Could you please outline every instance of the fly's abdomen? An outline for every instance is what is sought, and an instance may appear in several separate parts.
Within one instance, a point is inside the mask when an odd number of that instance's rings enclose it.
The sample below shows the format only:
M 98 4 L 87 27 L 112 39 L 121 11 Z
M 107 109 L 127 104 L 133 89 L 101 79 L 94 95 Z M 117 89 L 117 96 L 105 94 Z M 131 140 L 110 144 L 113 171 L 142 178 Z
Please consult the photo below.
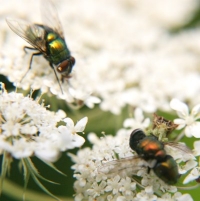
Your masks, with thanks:
M 172 185 L 173 184 L 177 183 L 177 181 L 180 176 L 178 171 L 178 167 L 176 162 L 172 156 L 168 155 L 166 155 L 166 156 L 162 162 L 158 162 L 153 169 L 155 174 L 160 178 L 167 183 Z
M 67 47 L 65 42 L 62 38 L 58 37 L 58 35 L 54 33 L 49 33 L 47 36 L 47 41 L 48 51 L 49 59 L 52 63 L 57 64 L 61 62 L 70 56 L 70 53 Z

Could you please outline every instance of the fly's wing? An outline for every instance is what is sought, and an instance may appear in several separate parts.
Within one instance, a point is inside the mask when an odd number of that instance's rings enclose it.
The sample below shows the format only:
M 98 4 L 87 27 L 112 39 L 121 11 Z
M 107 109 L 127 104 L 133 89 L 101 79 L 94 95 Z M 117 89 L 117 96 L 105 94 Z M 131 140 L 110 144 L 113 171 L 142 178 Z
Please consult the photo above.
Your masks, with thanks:
M 164 145 L 170 146 L 179 150 L 182 152 L 183 152 L 184 155 L 184 153 L 191 154 L 192 154 L 192 150 L 185 145 L 184 143 L 171 142 L 167 142 L 163 144 L 166 144 Z
M 144 160 L 137 156 L 132 156 L 134 157 L 129 157 L 117 160 L 110 161 L 105 163 L 98 167 L 98 171 L 99 173 L 110 174 L 115 173 L 119 173 L 123 171 L 126 171 L 128 173 L 132 173 L 136 172 L 142 168 L 140 167 L 146 167 L 148 166 L 146 162 Z
M 9 19 L 6 19 L 6 21 L 8 25 L 11 29 L 13 31 L 27 42 L 36 49 L 40 51 L 41 53 L 45 54 L 46 50 L 46 49 L 45 31 L 43 27 L 35 24 L 30 24 L 26 22 Z
M 57 11 L 52 1 L 50 0 L 42 0 L 41 3 L 41 12 L 42 20 L 44 24 L 45 25 L 51 28 L 57 33 L 58 33 L 60 37 L 64 39 L 64 36 L 62 28 L 58 15 Z

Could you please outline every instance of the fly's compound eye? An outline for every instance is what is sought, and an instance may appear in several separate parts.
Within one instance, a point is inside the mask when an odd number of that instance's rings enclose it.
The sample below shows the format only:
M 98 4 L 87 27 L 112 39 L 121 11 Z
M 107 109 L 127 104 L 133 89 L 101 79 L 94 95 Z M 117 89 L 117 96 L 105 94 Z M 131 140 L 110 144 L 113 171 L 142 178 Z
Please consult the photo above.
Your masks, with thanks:
M 132 150 L 136 151 L 137 149 L 137 147 L 140 141 L 146 137 L 145 133 L 141 130 L 139 129 L 135 129 L 131 134 L 130 136 L 129 145 Z
M 73 66 L 74 66 L 75 62 L 75 58 L 71 56 L 69 58 L 60 63 L 58 67 L 57 66 L 57 71 L 60 73 L 65 75 L 66 76 L 70 74 Z

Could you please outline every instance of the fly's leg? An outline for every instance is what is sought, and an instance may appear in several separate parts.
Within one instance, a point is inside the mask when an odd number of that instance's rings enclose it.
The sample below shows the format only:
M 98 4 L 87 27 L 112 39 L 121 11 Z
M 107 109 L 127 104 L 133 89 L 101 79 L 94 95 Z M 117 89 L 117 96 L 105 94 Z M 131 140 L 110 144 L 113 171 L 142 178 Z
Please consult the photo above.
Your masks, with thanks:
M 34 56 L 39 56 L 43 54 L 40 52 L 36 52 L 34 53 L 32 54 L 31 57 L 29 64 L 29 67 L 27 71 L 21 79 L 20 82 L 22 82 L 22 81 L 27 74 L 31 68 L 32 61 Z M 35 50 L 36 51 L 37 49 L 25 46 L 24 49 L 25 53 L 27 53 L 26 49 L 33 50 Z
M 63 84 L 65 79 L 66 79 L 68 83 L 69 84 L 68 80 L 73 76 L 69 75 L 66 76 L 62 75 L 61 75 L 62 77 L 61 76 L 61 81 Z
M 24 45 L 23 49 L 25 53 L 29 53 L 27 51 L 28 48 L 28 50 L 37 51 L 37 49 L 31 47 L 25 46 Z
M 49 63 L 54 72 L 54 73 L 56 77 L 56 79 L 58 83 L 61 90 L 62 94 L 64 94 L 62 89 L 61 84 L 59 80 L 58 76 L 55 69 L 53 65 L 53 63 Z

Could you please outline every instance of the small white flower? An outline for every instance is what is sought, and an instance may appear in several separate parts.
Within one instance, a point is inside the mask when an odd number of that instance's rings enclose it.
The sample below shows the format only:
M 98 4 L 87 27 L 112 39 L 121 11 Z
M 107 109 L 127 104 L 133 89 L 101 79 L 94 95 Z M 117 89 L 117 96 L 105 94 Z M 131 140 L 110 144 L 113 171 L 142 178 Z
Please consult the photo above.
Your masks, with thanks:
M 71 133 L 69 129 L 65 126 L 60 126 L 58 127 L 59 135 L 59 146 L 61 151 L 64 151 L 68 149 L 72 149 L 76 147 L 80 147 L 84 144 L 85 140 L 85 139 L 76 133 Z
M 150 194 L 143 190 L 143 191 L 140 192 L 136 194 L 136 199 L 134 200 L 139 201 L 145 201 L 148 200 L 146 201 L 155 200 L 157 199 L 157 196 L 152 194 Z
M 122 178 L 121 182 L 121 186 L 119 190 L 121 192 L 125 195 L 130 195 L 130 196 L 132 195 L 133 197 L 133 192 L 136 188 L 136 184 L 135 182 L 131 182 L 133 181 L 128 177 L 124 178 Z
M 95 96 L 90 96 L 86 99 L 85 97 L 85 105 L 90 108 L 94 108 L 94 104 L 99 104 L 101 102 L 100 98 L 99 98 Z
M 195 141 L 194 144 L 194 155 L 196 156 L 200 156 L 200 141 Z
M 70 118 L 66 118 L 63 120 L 66 124 L 66 126 L 71 133 L 76 134 L 78 132 L 83 132 L 83 130 L 84 130 L 87 123 L 88 119 L 89 118 L 85 117 L 83 118 L 77 122 L 75 126 L 74 127 L 74 123 Z
M 174 120 L 174 123 L 180 125 L 176 128 L 179 129 L 181 129 L 185 127 L 185 134 L 187 137 L 191 137 L 193 136 L 197 138 L 200 138 L 200 122 L 198 121 L 200 118 L 200 104 L 196 105 L 189 113 L 189 109 L 187 105 L 177 99 L 172 99 L 172 100 L 170 103 L 171 108 L 175 110 L 180 118 Z
M 131 128 L 132 130 L 138 128 L 144 129 L 148 127 L 150 124 L 150 119 L 148 118 L 144 118 L 143 112 L 140 108 L 136 108 L 134 112 L 134 118 L 129 118 L 124 121 L 123 126 L 126 128 Z
M 94 189 L 89 189 L 88 188 L 87 193 L 93 197 L 96 197 L 101 195 L 104 191 L 105 185 L 106 187 L 106 183 L 107 182 L 103 181 L 99 184 L 95 183 L 92 184 L 92 188 Z
M 120 177 L 119 175 L 114 176 L 116 177 L 107 180 L 107 187 L 105 189 L 106 192 L 112 191 L 113 194 L 117 194 L 121 186 L 119 183 Z
M 93 108 L 94 106 L 94 104 L 99 104 L 101 101 L 98 97 L 94 96 L 89 93 L 84 92 L 84 90 L 82 88 L 78 90 L 75 91 L 73 88 L 70 88 L 69 91 L 70 93 L 75 99 L 76 100 L 79 102 L 83 102 L 81 104 L 82 106 L 83 103 L 90 108 Z
M 200 177 L 200 171 L 199 167 L 196 167 L 192 169 L 192 170 L 187 176 L 184 180 L 183 183 L 186 184 L 190 182 L 195 180 L 196 179 Z
M 190 194 L 182 194 L 179 192 L 177 192 L 173 195 L 172 195 L 168 193 L 163 194 L 160 199 L 159 197 L 157 200 L 158 201 L 175 201 L 173 200 L 180 201 L 193 201 L 193 200 Z
M 52 141 L 44 139 L 38 139 L 37 143 L 35 148 L 36 148 L 34 152 L 36 156 L 42 160 L 50 162 L 54 162 L 57 161 L 60 155 L 60 152 L 57 146 L 56 147 L 54 143 L 52 143 Z
M 35 148 L 35 144 L 34 142 L 30 142 L 26 141 L 26 139 L 24 138 L 22 138 L 18 140 L 13 140 L 13 148 L 12 153 L 11 151 L 13 157 L 18 159 L 23 158 L 30 157 L 34 152 Z

